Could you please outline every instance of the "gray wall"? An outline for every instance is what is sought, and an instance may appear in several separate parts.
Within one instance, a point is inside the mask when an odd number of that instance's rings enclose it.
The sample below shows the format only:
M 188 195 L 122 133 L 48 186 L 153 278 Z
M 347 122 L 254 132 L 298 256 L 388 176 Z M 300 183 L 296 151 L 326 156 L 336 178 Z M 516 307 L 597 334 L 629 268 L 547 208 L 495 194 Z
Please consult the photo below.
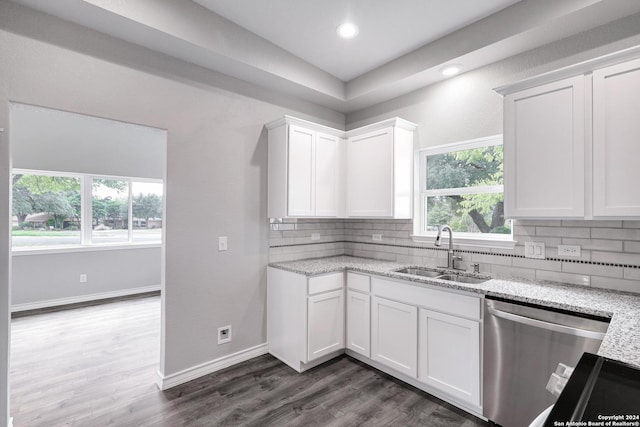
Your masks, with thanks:
M 14 254 L 12 261 L 12 307 L 20 309 L 25 309 L 71 302 L 98 297 L 105 297 L 150 290 L 161 285 L 161 247 L 92 251 L 46 254 Z M 79 274 L 87 274 L 88 279 L 86 283 L 79 283 Z
M 340 128 L 344 128 L 344 116 L 309 103 L 270 92 L 171 58 L 131 45 L 23 8 L 8 2 L 0 2 L 0 58 L 11 58 L 0 62 L 0 127 L 9 128 L 7 104 L 11 101 L 44 106 L 160 128 L 168 130 L 166 196 L 166 266 L 163 294 L 163 333 L 160 373 L 168 375 L 265 342 L 265 301 L 269 227 L 266 218 L 266 135 L 263 124 L 286 114 L 291 114 Z M 5 244 L 0 246 L 2 273 L 0 277 L 0 366 L 0 399 L 5 400 L 7 344 L 8 255 Z M 3 202 L 9 200 L 8 187 L 9 147 L 3 138 L 0 159 L 0 190 Z M 233 326 L 233 342 L 219 346 L 216 342 L 216 328 L 228 324 Z M 229 236 L 229 251 L 217 252 L 216 236 Z M 2 209 L 0 221 L 9 224 L 8 209 Z M 0 231 L 3 242 L 8 242 L 7 226 Z M 0 401 L 0 417 L 6 416 L 7 408 Z
M 10 234 L 11 214 L 11 196 L 10 185 L 11 181 L 10 148 L 8 141 L 8 129 L 0 133 L 0 224 L 4 224 L 0 229 L 0 425 L 5 425 L 9 419 L 9 410 L 8 373 L 10 333 L 9 329 L 10 319 L 10 296 L 11 258 Z M 9 114 L 7 102 L 0 102 L 0 128 L 5 128 Z
M 10 118 L 13 168 L 83 173 L 143 178 L 164 179 L 166 164 L 166 130 L 159 129 L 47 108 L 16 103 L 11 103 Z
M 497 87 L 626 48 L 640 44 L 640 13 L 594 29 L 460 75 L 383 103 L 346 115 L 347 130 L 394 116 L 398 116 L 418 124 L 418 141 L 416 148 L 425 147 L 478 138 L 502 133 L 502 97 L 492 90 Z

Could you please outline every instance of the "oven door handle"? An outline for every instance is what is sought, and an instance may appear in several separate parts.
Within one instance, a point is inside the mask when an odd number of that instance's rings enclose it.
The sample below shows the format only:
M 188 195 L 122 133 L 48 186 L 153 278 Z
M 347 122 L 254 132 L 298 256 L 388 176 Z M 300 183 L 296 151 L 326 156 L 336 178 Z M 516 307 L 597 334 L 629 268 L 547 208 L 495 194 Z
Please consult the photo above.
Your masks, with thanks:
M 605 333 L 587 330 L 563 325 L 544 321 L 498 310 L 491 307 L 487 307 L 488 312 L 497 317 L 515 322 L 524 324 L 570 335 L 594 339 L 600 340 L 604 340 Z

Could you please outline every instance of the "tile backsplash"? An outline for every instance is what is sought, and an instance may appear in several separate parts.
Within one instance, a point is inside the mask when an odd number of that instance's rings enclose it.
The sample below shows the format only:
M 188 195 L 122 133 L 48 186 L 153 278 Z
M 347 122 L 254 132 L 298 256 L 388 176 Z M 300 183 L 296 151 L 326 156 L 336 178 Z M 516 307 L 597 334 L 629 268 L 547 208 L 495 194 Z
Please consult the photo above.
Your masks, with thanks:
M 640 293 L 640 221 L 545 221 L 519 220 L 514 223 L 514 239 L 518 242 L 513 250 L 480 248 L 454 244 L 456 250 L 463 258 L 460 266 L 470 271 L 472 263 L 480 263 L 480 272 L 488 272 L 502 277 L 546 280 Z M 446 264 L 446 248 L 434 246 L 432 242 L 414 242 L 410 237 L 413 228 L 411 220 L 358 219 L 300 219 L 271 224 L 270 247 L 270 261 L 274 262 L 345 254 L 356 256 L 431 266 L 440 266 Z M 546 260 L 524 258 L 524 241 L 544 242 L 546 247 Z M 558 256 L 558 245 L 577 245 L 581 247 L 581 257 Z M 373 234 L 382 236 L 380 242 L 373 239 Z M 319 234 L 319 240 L 312 240 L 312 234 Z
M 311 258 L 332 256 L 344 254 L 345 233 L 344 220 L 330 219 L 286 219 L 282 220 L 270 220 L 270 245 L 269 256 L 270 262 L 277 262 Z M 313 234 L 318 234 L 318 240 L 312 240 Z

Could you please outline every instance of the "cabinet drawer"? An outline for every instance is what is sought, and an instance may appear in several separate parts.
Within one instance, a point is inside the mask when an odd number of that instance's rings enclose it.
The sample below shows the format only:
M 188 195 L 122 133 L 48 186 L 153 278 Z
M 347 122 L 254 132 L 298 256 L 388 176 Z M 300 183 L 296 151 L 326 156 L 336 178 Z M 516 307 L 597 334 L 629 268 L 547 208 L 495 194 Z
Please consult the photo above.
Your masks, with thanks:
M 396 281 L 373 277 L 372 280 L 372 293 L 375 295 L 410 304 L 446 313 L 479 320 L 481 316 L 481 298 L 421 287 Z
M 347 285 L 349 289 L 361 292 L 368 293 L 370 292 L 370 276 L 362 274 L 353 273 L 349 272 L 347 275 Z
M 344 273 L 340 272 L 341 273 L 333 273 L 320 276 L 313 277 L 309 279 L 308 284 L 308 294 L 311 295 L 338 289 L 342 289 L 344 282 Z

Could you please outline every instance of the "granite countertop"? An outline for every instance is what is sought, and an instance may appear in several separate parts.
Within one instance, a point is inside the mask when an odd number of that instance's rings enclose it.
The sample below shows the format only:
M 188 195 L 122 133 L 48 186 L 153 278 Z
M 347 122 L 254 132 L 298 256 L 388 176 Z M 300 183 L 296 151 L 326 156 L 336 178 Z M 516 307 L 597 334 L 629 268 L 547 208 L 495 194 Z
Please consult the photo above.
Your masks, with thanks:
M 594 288 L 550 282 L 495 278 L 479 284 L 470 284 L 454 282 L 399 273 L 394 270 L 417 265 L 346 256 L 333 257 L 274 263 L 268 264 L 272 267 L 310 276 L 346 270 L 378 275 L 410 281 L 417 286 L 437 286 L 524 302 L 586 314 L 611 318 L 611 322 L 598 354 L 640 367 L 640 295 Z

